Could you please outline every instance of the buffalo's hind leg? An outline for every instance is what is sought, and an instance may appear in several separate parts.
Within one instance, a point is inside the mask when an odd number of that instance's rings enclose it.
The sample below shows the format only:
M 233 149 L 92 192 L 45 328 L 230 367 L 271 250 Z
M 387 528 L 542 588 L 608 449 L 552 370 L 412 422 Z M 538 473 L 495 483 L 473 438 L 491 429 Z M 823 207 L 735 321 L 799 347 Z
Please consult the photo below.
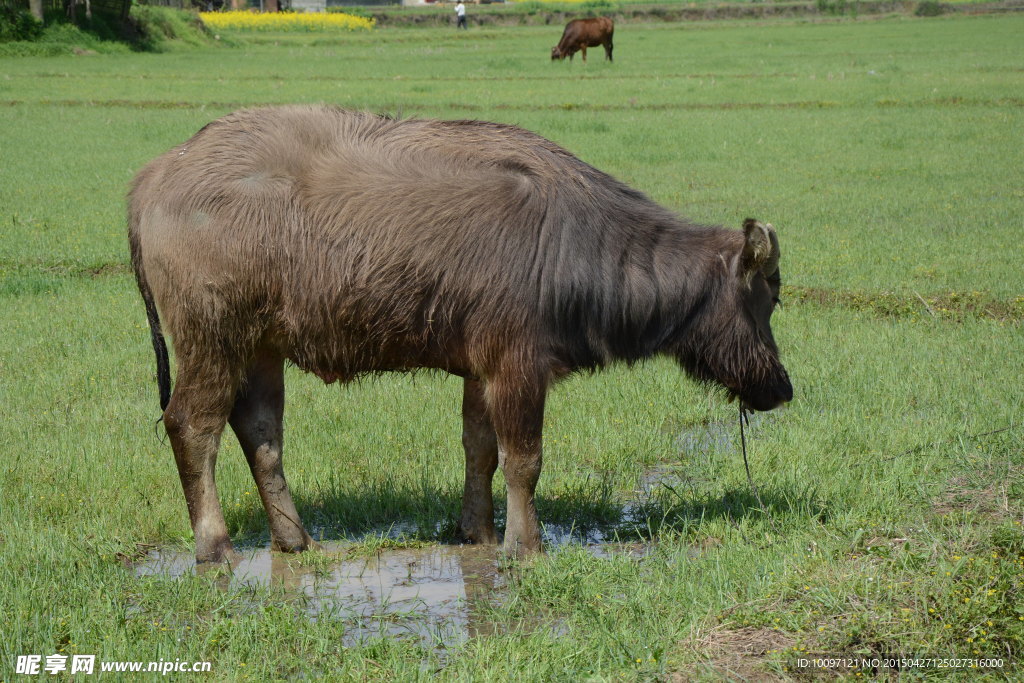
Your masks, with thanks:
M 273 549 L 286 552 L 299 552 L 316 545 L 301 523 L 284 476 L 282 456 L 284 395 L 283 358 L 271 353 L 261 353 L 250 363 L 230 415 L 230 424 L 237 437 L 247 460 L 268 517 Z
M 544 407 L 547 387 L 545 381 L 528 379 L 522 372 L 512 372 L 492 379 L 487 386 L 488 406 L 499 444 L 499 462 L 507 484 L 507 520 L 503 548 L 506 553 L 516 556 L 542 551 L 540 528 L 534 498 L 542 462 L 542 434 Z
M 215 480 L 215 465 L 221 436 L 230 411 L 238 380 L 227 369 L 214 367 L 210 363 L 202 364 L 192 363 L 185 357 L 180 362 L 175 389 L 162 418 L 171 442 L 188 509 L 195 540 L 197 562 L 218 562 L 230 559 L 233 550 L 217 495 Z
M 465 484 L 459 530 L 459 535 L 468 542 L 483 544 L 497 544 L 497 536 L 494 525 L 492 482 L 498 463 L 498 448 L 496 434 L 487 410 L 483 384 L 478 380 L 468 379 L 464 380 L 462 441 L 465 453 Z
M 605 45 L 606 57 L 608 61 L 613 61 L 613 44 L 610 39 Z

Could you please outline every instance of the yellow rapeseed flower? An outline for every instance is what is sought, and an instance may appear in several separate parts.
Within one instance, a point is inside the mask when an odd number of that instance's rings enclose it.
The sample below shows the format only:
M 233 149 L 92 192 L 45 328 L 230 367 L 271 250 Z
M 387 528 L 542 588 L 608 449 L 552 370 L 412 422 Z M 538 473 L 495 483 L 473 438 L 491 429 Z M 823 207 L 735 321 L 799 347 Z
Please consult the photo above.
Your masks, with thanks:
M 245 11 L 228 11 L 226 12 L 201 12 L 200 17 L 209 28 L 214 30 L 297 32 L 328 32 L 362 30 L 371 30 L 375 24 L 375 19 L 354 16 L 342 13 L 301 13 L 283 12 L 264 13 Z

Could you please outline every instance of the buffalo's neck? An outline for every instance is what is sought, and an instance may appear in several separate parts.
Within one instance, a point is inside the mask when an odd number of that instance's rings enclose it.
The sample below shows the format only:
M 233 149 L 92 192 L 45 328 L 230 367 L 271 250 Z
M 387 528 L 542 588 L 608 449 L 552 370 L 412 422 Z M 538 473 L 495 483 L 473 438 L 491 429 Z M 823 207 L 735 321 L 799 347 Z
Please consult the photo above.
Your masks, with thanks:
M 631 299 L 643 301 L 646 292 L 657 291 L 657 296 L 648 316 L 637 318 L 632 334 L 638 343 L 624 346 L 616 360 L 632 360 L 668 352 L 673 354 L 693 336 L 703 334 L 708 322 L 728 298 L 729 263 L 735 250 L 737 232 L 711 227 L 677 224 L 665 231 L 654 252 L 653 267 L 649 271 L 634 273 L 635 283 L 625 283 Z M 629 353 L 639 354 L 632 359 Z
M 598 263 L 592 264 L 593 278 L 588 287 L 579 288 L 562 301 L 556 321 L 559 354 L 570 367 L 592 369 L 616 362 L 630 363 L 663 353 L 676 354 L 705 323 L 709 312 L 724 296 L 729 269 L 728 264 L 736 248 L 736 231 L 688 225 L 674 219 L 667 221 L 661 216 L 659 221 L 637 226 L 627 240 L 607 241 Z

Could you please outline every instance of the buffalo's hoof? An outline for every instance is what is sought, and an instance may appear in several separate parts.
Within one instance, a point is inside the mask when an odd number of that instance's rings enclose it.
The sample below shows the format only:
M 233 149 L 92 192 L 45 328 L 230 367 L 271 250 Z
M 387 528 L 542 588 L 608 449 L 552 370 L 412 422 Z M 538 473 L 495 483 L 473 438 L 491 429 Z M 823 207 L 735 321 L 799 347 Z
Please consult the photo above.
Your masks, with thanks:
M 286 553 L 297 553 L 309 550 L 322 550 L 323 547 L 306 534 L 304 537 L 295 539 L 284 539 L 272 538 L 271 549 L 274 551 Z
M 229 539 L 224 539 L 210 544 L 197 544 L 196 553 L 196 561 L 197 565 L 231 563 L 239 558 L 239 554 L 235 551 L 231 542 Z
M 496 545 L 500 542 L 497 534 L 493 527 L 487 528 L 468 528 L 460 525 L 456 532 L 456 537 L 464 543 L 478 545 Z
M 544 553 L 543 545 L 538 541 L 535 543 L 526 543 L 520 540 L 506 538 L 502 548 L 502 552 L 506 557 L 522 560 L 537 556 Z

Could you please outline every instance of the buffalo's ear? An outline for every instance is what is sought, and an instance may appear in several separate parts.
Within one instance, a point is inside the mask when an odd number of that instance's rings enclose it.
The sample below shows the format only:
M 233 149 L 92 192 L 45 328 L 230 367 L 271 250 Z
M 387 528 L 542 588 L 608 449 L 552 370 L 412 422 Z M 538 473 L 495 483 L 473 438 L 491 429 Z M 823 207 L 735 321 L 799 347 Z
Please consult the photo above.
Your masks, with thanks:
M 778 241 L 774 228 L 769 224 L 764 224 L 754 218 L 746 218 L 743 224 L 745 240 L 740 262 L 744 280 L 749 281 L 756 272 L 761 271 L 767 278 L 777 272 L 780 254 Z

